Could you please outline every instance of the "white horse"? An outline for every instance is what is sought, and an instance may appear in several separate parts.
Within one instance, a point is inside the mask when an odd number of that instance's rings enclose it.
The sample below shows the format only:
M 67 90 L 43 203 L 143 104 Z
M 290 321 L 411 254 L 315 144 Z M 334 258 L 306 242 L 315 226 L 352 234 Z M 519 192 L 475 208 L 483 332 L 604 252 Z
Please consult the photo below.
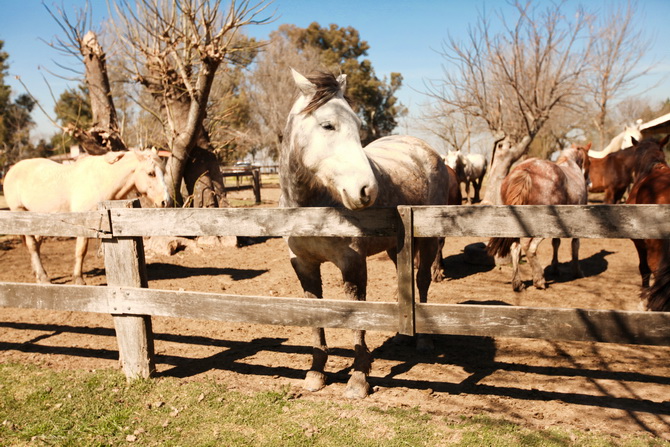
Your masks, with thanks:
M 125 152 L 112 152 L 97 156 L 84 156 L 72 164 L 64 165 L 42 158 L 25 159 L 19 162 L 8 171 L 4 183 L 4 194 L 10 210 L 30 211 L 43 213 L 58 212 L 80 212 L 94 210 L 100 201 L 122 199 L 134 193 L 146 196 L 157 206 L 168 206 L 171 202 L 165 182 L 163 166 L 155 151 L 129 151 Z M 39 283 L 51 283 L 40 259 L 40 239 L 30 235 L 23 237 L 31 257 L 32 268 Z M 82 273 L 83 262 L 88 246 L 88 238 L 78 236 L 76 245 L 73 281 L 77 284 L 85 284 Z
M 437 153 L 425 141 L 407 136 L 390 136 L 378 139 L 363 149 L 359 137 L 360 120 L 344 96 L 346 80 L 343 74 L 337 78 L 325 72 L 305 77 L 293 70 L 293 76 L 300 93 L 288 116 L 280 157 L 281 207 L 336 207 L 357 210 L 369 207 L 394 207 L 398 205 L 447 205 L 450 178 L 447 168 Z M 395 263 L 397 256 L 397 239 L 393 237 L 288 237 L 292 265 L 307 297 L 320 299 L 323 295 L 320 267 L 323 262 L 332 262 L 341 270 L 345 293 L 350 299 L 365 300 L 367 283 L 366 257 L 385 251 Z M 355 354 L 352 373 L 345 392 L 346 397 L 360 398 L 369 394 L 367 376 L 371 367 L 372 357 L 365 344 L 365 331 L 354 330 Z M 426 302 L 431 279 L 431 267 L 438 254 L 439 238 L 417 238 L 415 244 L 418 261 L 416 280 L 420 301 Z M 306 390 L 315 391 L 325 386 L 324 368 L 328 357 L 324 328 L 314 328 L 312 365 L 303 384 Z
M 628 148 L 633 146 L 633 139 L 640 142 L 643 138 L 641 131 L 641 120 L 638 120 L 634 125 L 626 125 L 623 131 L 613 138 L 607 146 L 600 151 L 589 150 L 588 155 L 593 158 L 603 158 L 609 154 L 624 149 Z
M 480 200 L 480 192 L 482 184 L 487 168 L 487 160 L 485 156 L 481 154 L 472 153 L 463 155 L 461 151 L 448 151 L 447 155 L 444 157 L 445 163 L 455 171 L 460 182 L 465 184 L 465 193 L 468 203 L 478 203 Z M 474 197 L 470 198 L 470 184 L 473 184 L 474 193 Z

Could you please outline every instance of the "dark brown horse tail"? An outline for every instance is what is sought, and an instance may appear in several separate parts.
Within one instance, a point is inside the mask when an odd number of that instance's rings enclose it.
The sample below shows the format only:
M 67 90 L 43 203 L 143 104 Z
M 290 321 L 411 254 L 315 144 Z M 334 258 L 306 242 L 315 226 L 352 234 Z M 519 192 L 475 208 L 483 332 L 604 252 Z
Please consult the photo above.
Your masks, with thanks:
M 670 255 L 668 247 L 668 241 L 665 241 L 663 248 L 663 253 L 661 261 L 658 268 L 654 274 L 654 284 L 649 288 L 642 291 L 641 296 L 642 301 L 646 303 L 646 310 L 655 311 L 670 311 Z
M 487 245 L 487 251 L 489 255 L 493 256 L 506 257 L 510 252 L 511 247 L 514 242 L 518 242 L 521 240 L 518 238 L 491 238 Z

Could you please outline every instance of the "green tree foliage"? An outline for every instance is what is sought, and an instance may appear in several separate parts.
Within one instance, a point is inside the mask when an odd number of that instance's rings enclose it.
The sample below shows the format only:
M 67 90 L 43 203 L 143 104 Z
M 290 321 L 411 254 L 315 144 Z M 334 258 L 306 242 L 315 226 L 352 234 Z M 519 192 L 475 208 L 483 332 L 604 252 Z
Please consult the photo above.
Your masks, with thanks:
M 31 114 L 35 104 L 34 100 L 27 94 L 21 94 L 12 102 L 11 97 L 11 88 L 4 82 L 9 67 L 7 61 L 9 54 L 2 50 L 4 42 L 0 40 L 0 164 L 4 170 L 10 165 L 22 158 L 34 155 L 34 149 L 30 142 L 29 133 L 34 125 Z
M 309 46 L 321 50 L 321 62 L 331 70 L 347 74 L 347 94 L 355 104 L 356 110 L 363 122 L 362 129 L 362 142 L 366 144 L 380 137 L 390 134 L 397 125 L 397 120 L 406 113 L 406 109 L 399 103 L 395 95 L 402 85 L 402 77 L 400 73 L 391 73 L 390 80 L 379 80 L 369 59 L 360 59 L 368 54 L 369 44 L 361 39 L 358 31 L 351 27 L 342 27 L 332 24 L 328 27 L 321 27 L 316 21 L 305 28 L 300 28 L 290 25 L 285 27 L 284 31 L 300 51 Z
M 57 119 L 62 127 L 75 127 L 81 129 L 88 129 L 92 123 L 92 111 L 90 101 L 90 97 L 87 86 L 83 83 L 77 87 L 65 90 L 60 96 L 55 105 L 54 110 Z M 70 147 L 76 143 L 72 136 L 64 132 L 57 132 L 51 139 L 51 143 L 58 154 L 68 152 Z

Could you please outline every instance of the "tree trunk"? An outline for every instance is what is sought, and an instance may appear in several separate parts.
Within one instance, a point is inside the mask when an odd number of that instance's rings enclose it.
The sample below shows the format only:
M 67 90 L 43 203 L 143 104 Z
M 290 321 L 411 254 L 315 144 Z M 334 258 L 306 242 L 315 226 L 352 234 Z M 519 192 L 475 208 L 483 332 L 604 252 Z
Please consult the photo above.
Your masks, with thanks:
M 219 167 L 219 162 L 215 155 L 208 150 L 201 147 L 196 147 L 191 152 L 184 173 L 184 182 L 189 195 L 193 195 L 193 207 L 203 208 L 214 207 L 228 207 L 224 185 L 224 180 Z
M 488 181 L 482 204 L 490 204 L 495 205 L 502 204 L 500 189 L 502 182 L 509 172 L 513 164 L 527 152 L 532 141 L 531 136 L 524 136 L 521 141 L 515 145 L 511 145 L 508 138 L 496 142 L 493 152 Z
M 74 138 L 79 141 L 85 151 L 91 154 L 101 154 L 110 151 L 126 150 L 127 148 L 120 135 L 116 113 L 112 98 L 110 84 L 106 67 L 106 56 L 98 42 L 95 33 L 88 31 L 80 41 L 80 50 L 85 66 L 85 78 L 89 90 L 93 119 L 93 126 L 87 130 L 72 128 L 68 129 Z

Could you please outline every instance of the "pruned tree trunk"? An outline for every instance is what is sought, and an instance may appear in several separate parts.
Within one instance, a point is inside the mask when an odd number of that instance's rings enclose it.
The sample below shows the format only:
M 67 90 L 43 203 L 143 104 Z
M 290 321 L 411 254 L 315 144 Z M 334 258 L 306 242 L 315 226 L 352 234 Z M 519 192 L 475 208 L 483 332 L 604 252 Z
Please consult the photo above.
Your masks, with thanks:
M 79 49 L 85 65 L 85 79 L 89 90 L 93 119 L 93 126 L 87 130 L 71 127 L 67 129 L 71 134 L 81 145 L 86 152 L 96 155 L 111 151 L 126 150 L 127 148 L 120 135 L 116 112 L 112 98 L 110 84 L 106 66 L 106 56 L 98 42 L 96 34 L 89 30 L 79 42 Z
M 191 152 L 184 174 L 184 181 L 188 194 L 193 195 L 193 207 L 209 208 L 214 207 L 229 207 L 224 186 L 224 180 L 219 165 L 219 161 L 213 153 L 200 147 L 196 147 Z
M 527 152 L 532 140 L 532 136 L 526 136 L 518 143 L 512 145 L 508 137 L 496 141 L 494 146 L 490 168 L 488 181 L 482 203 L 495 205 L 502 204 L 500 190 L 502 182 L 509 172 L 513 164 Z

